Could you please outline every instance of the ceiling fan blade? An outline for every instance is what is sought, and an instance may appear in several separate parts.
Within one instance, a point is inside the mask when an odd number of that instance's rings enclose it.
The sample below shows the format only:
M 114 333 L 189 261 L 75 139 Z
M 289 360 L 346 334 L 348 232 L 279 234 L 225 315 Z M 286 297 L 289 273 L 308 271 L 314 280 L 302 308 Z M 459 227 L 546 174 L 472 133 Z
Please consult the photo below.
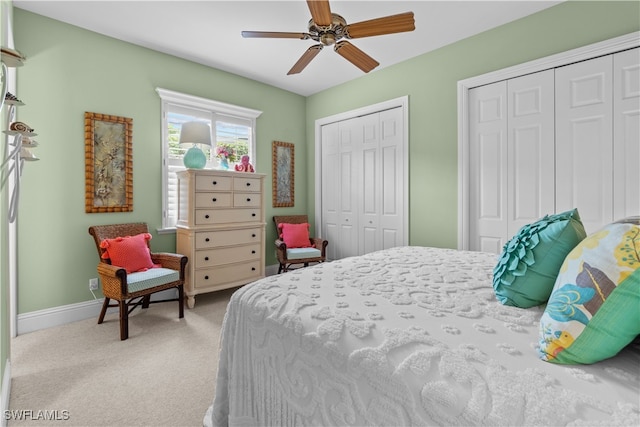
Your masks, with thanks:
M 336 52 L 366 73 L 367 73 L 379 65 L 379 63 L 361 50 L 347 41 L 341 41 L 335 44 L 334 49 Z
M 243 38 L 284 38 L 305 39 L 309 38 L 309 33 L 284 32 L 276 32 L 254 31 L 242 31 L 241 33 Z
M 307 0 L 307 3 L 312 16 L 313 20 L 317 26 L 327 26 L 331 25 L 332 21 L 332 16 L 329 3 L 329 0 Z
M 320 51 L 324 46 L 321 44 L 310 46 L 305 52 L 289 71 L 287 74 L 288 75 L 300 73 Z
M 358 38 L 411 31 L 415 30 L 415 21 L 413 11 L 404 13 L 355 23 L 347 25 L 345 29 L 347 38 Z

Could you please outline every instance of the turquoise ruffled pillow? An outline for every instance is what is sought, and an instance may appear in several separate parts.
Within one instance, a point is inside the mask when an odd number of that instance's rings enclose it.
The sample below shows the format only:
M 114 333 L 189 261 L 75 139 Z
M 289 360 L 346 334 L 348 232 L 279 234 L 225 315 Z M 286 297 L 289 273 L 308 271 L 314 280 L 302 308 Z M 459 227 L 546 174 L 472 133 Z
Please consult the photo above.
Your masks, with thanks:
M 514 237 L 506 244 L 494 270 L 493 285 L 497 299 L 503 304 L 523 308 L 527 308 L 540 305 L 547 302 L 553 288 L 561 266 L 567 254 L 587 236 L 578 213 L 577 208 L 573 210 L 553 215 L 548 215 L 535 222 L 522 227 Z

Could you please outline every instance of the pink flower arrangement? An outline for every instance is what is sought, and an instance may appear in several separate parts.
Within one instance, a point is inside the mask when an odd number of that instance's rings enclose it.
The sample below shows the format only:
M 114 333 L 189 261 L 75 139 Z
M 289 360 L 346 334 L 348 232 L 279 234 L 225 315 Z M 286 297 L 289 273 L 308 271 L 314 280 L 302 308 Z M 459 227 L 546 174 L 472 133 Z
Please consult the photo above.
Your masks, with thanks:
M 235 153 L 231 148 L 226 146 L 219 145 L 217 146 L 216 147 L 216 157 L 220 159 L 226 159 L 229 161 L 234 162 L 236 159 Z

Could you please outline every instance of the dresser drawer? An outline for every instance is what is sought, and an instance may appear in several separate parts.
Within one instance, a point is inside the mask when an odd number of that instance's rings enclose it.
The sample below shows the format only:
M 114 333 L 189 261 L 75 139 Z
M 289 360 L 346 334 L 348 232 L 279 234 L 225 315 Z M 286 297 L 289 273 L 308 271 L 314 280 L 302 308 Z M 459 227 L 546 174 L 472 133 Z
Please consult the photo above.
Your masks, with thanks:
M 262 192 L 261 179 L 252 177 L 250 175 L 246 177 L 234 177 L 233 182 L 233 187 L 234 191 L 251 192 Z
M 195 260 L 195 268 L 208 268 L 233 263 L 246 261 L 259 260 L 261 255 L 261 246 L 260 242 L 255 244 L 235 247 L 230 247 L 202 250 L 196 251 Z
M 248 279 L 252 277 L 258 278 L 261 277 L 260 272 L 260 260 L 239 264 L 233 264 L 225 266 L 207 269 L 195 270 L 194 284 L 195 288 L 203 288 L 235 281 L 240 281 Z
M 259 208 L 254 209 L 219 209 L 215 210 L 201 209 L 196 209 L 195 214 L 195 225 L 204 225 L 223 224 L 243 222 L 255 222 L 260 220 L 261 216 L 261 212 Z
M 195 191 L 230 191 L 232 187 L 233 179 L 232 177 L 226 176 L 199 175 L 195 177 Z
M 234 201 L 233 206 L 238 207 L 261 207 L 261 195 L 253 193 L 234 193 L 233 197 Z
M 195 195 L 195 204 L 196 208 L 228 207 L 231 207 L 231 193 L 225 193 L 203 192 L 197 192 Z
M 262 239 L 262 228 L 258 227 L 254 228 L 251 228 L 235 230 L 204 231 L 195 233 L 195 249 L 203 249 L 234 245 L 240 245 L 254 243 L 261 243 Z

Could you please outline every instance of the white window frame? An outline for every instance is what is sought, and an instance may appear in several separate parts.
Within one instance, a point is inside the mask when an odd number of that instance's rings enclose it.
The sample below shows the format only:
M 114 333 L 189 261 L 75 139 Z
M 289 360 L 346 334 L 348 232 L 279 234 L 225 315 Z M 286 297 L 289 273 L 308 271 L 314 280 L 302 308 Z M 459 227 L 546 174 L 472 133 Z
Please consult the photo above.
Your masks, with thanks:
M 256 165 L 256 119 L 263 113 L 261 111 L 196 96 L 173 91 L 157 87 L 156 91 L 159 95 L 161 99 L 162 135 L 162 228 L 158 230 L 159 233 L 168 232 L 175 232 L 175 225 L 168 223 L 168 164 L 169 166 L 167 112 L 170 106 L 177 106 L 192 109 L 200 110 L 211 113 L 212 121 L 212 125 L 215 126 L 215 118 L 221 116 L 222 121 L 233 120 L 234 117 L 251 123 L 251 134 L 250 149 L 253 156 L 253 164 Z M 213 134 L 215 137 L 215 129 L 213 129 Z

